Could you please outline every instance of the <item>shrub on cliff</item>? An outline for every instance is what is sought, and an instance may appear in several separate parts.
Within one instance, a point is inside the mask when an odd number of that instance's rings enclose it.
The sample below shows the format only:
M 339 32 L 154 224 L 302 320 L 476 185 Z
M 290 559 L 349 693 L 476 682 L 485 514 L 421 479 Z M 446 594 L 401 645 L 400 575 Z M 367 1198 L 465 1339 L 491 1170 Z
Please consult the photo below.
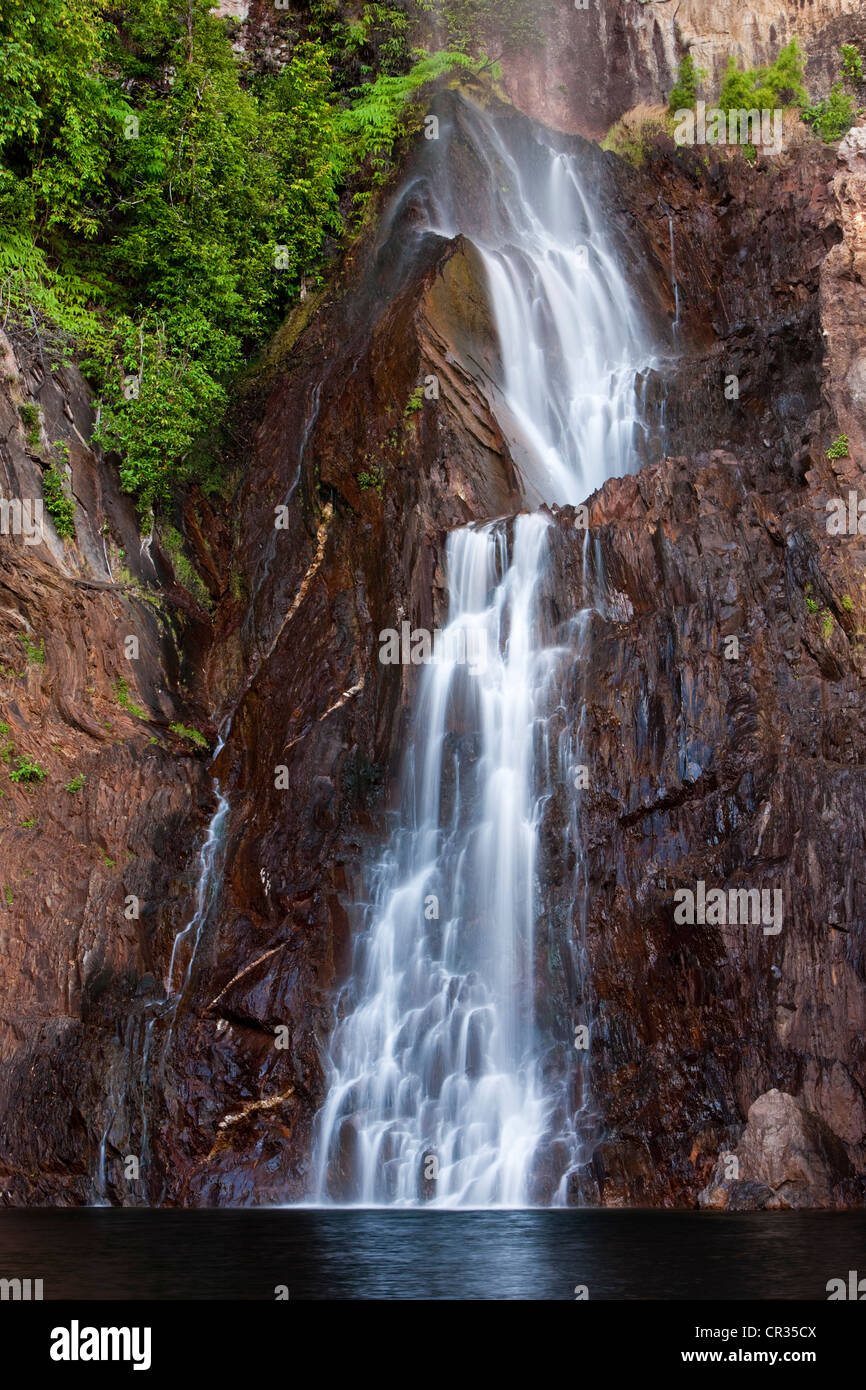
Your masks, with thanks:
M 0 284 L 7 299 L 58 324 L 86 354 L 84 366 L 100 396 L 98 440 L 121 455 L 121 483 L 147 508 L 168 500 L 174 485 L 188 475 L 193 441 L 222 414 L 229 381 L 321 267 L 328 242 L 344 233 L 339 199 L 359 169 L 368 187 L 384 176 L 394 141 L 404 132 L 406 104 L 419 87 L 468 59 L 462 54 L 425 55 L 413 63 L 406 17 L 400 7 L 367 3 L 356 23 L 347 26 L 329 0 L 314 0 L 309 40 L 296 43 L 282 72 L 256 75 L 234 54 L 227 26 L 210 12 L 208 0 L 122 0 L 111 10 L 97 0 L 28 0 L 3 0 L 0 23 Z M 351 87 L 331 68 L 344 53 L 360 81 Z
M 75 537 L 74 503 L 67 494 L 61 475 L 53 463 L 42 475 L 42 488 L 45 507 L 52 519 L 58 536 L 62 539 L 71 539 Z
M 654 146 L 670 136 L 668 107 L 642 104 L 625 113 L 608 131 L 601 143 L 601 148 L 618 156 L 638 168 L 642 167 Z
M 726 72 L 716 105 L 723 111 L 738 110 L 771 110 L 793 106 L 803 106 L 808 99 L 804 83 L 803 55 L 796 38 L 782 49 L 774 63 L 770 66 L 744 70 L 738 68 L 734 59 L 729 58 Z
M 696 66 L 690 52 L 686 52 L 679 66 L 677 80 L 669 96 L 668 107 L 671 114 L 684 109 L 693 107 L 695 103 L 699 86 L 706 74 Z
M 856 46 L 847 44 L 840 49 L 842 61 L 838 80 L 832 85 L 827 98 L 804 108 L 801 114 L 804 122 L 826 143 L 831 143 L 844 137 L 860 113 L 855 98 L 848 89 L 856 89 L 862 83 L 863 75 L 862 61 Z

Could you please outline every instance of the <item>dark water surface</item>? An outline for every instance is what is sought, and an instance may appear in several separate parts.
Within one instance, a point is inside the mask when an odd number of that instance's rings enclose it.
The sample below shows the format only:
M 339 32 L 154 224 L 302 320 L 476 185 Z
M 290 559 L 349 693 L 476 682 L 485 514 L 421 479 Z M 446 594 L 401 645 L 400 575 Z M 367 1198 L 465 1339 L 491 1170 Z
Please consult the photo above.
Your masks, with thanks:
M 274 1299 L 275 1285 L 287 1285 L 292 1299 L 570 1300 L 576 1285 L 587 1285 L 590 1300 L 778 1299 L 826 1301 L 826 1282 L 855 1270 L 866 1276 L 866 1213 L 785 1212 L 737 1214 L 642 1211 L 506 1211 L 284 1210 L 163 1211 L 100 1209 L 7 1211 L 0 1211 L 0 1278 L 43 1278 L 45 1299 Z

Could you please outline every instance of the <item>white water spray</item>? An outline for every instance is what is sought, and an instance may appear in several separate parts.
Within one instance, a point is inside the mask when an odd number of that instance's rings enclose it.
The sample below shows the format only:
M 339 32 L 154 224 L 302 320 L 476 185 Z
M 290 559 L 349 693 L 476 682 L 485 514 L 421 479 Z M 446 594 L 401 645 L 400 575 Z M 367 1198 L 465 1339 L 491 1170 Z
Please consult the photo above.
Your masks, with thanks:
M 330 1091 L 318 1121 L 314 1197 L 367 1204 L 520 1205 L 533 1200 L 533 1173 L 549 1131 L 553 1104 L 538 1076 L 533 945 L 538 902 L 538 825 L 546 789 L 539 747 L 544 747 L 558 660 L 545 643 L 539 604 L 547 565 L 547 517 L 522 513 L 512 524 L 498 521 L 453 532 L 448 540 L 449 630 L 480 629 L 489 659 L 475 676 L 455 660 L 438 661 L 423 672 L 404 773 L 400 823 L 374 872 L 362 930 L 357 937 L 353 977 L 342 998 L 330 1056 Z M 492 116 L 465 105 L 461 118 L 487 182 L 484 227 L 474 227 L 442 174 L 429 215 L 430 228 L 449 238 L 462 231 L 482 254 L 501 349 L 502 375 L 496 407 L 531 503 L 579 503 L 607 479 L 637 467 L 636 433 L 641 426 L 641 384 L 653 362 L 652 344 L 574 159 L 537 141 L 530 150 L 513 150 Z M 560 1137 L 560 1191 L 577 1143 L 573 1122 Z

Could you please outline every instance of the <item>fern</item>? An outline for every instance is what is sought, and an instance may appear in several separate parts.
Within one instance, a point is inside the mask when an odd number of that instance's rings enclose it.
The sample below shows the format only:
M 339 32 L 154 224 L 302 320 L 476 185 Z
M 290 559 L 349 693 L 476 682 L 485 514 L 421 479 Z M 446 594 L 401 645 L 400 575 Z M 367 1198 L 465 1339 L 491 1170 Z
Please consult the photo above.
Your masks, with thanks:
M 84 345 L 91 346 L 104 343 L 106 335 L 101 321 L 89 306 L 92 296 L 92 288 L 73 273 L 61 273 L 50 266 L 45 252 L 35 245 L 31 235 L 7 227 L 0 227 L 0 307 L 6 311 L 10 307 L 28 312 L 32 309 L 51 321 L 64 332 Z
M 482 60 L 474 60 L 462 52 L 442 51 L 426 56 L 414 65 L 408 73 L 398 76 L 382 74 L 373 82 L 360 89 L 353 105 L 337 117 L 337 130 L 343 141 L 342 156 L 342 172 L 369 161 L 372 166 L 375 183 L 381 182 L 389 167 L 391 153 L 397 140 L 407 133 L 411 98 L 422 88 L 458 68 L 478 71 Z

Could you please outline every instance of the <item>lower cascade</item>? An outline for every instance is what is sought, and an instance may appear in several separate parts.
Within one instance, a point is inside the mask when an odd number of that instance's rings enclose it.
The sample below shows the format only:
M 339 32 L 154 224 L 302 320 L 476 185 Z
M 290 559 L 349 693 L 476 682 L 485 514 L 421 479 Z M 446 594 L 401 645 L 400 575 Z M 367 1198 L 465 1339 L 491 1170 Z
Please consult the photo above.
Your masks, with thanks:
M 548 720 L 557 703 L 558 651 L 542 615 L 550 517 L 542 510 L 452 531 L 447 544 L 448 622 L 420 679 L 403 776 L 397 825 L 369 880 L 350 981 L 342 993 L 329 1056 L 330 1087 L 317 1122 L 313 1200 L 373 1205 L 512 1206 L 566 1199 L 566 1176 L 580 1159 L 581 1136 L 573 1111 L 543 1078 L 536 1015 L 535 926 L 539 911 L 540 820 L 558 750 L 548 747 Z M 577 504 L 607 478 L 637 466 L 641 385 L 654 362 L 651 343 L 573 158 L 542 143 L 514 150 L 493 118 L 464 102 L 457 113 L 488 181 L 483 227 L 460 215 L 448 180 L 448 131 L 427 200 L 428 228 L 444 236 L 465 235 L 483 256 L 502 361 L 501 393 L 528 504 Z

